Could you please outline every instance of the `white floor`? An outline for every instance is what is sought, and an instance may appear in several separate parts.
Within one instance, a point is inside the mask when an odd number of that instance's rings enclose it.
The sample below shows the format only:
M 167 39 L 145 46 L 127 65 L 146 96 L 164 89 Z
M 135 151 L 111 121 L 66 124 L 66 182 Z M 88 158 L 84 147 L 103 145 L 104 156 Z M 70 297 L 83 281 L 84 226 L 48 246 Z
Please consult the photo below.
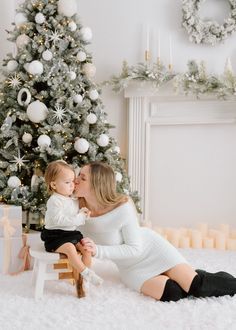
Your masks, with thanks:
M 67 282 L 62 281 L 48 282 L 46 286 L 43 300 L 35 302 L 33 298 L 33 289 L 30 284 L 31 270 L 16 276 L 6 276 L 0 275 L 0 330 L 28 330 L 45 329 L 72 330 L 76 329 L 91 330 L 145 330 L 179 329 L 187 330 L 236 329 L 236 297 L 229 297 L 201 299 L 185 299 L 175 303 L 162 303 L 141 295 L 126 288 L 120 281 L 116 267 L 109 261 L 95 261 L 94 268 L 105 280 L 103 285 L 98 288 L 91 287 L 89 294 L 86 298 L 78 300 L 75 295 L 75 288 Z M 205 269 L 209 271 L 225 270 L 236 276 L 236 252 L 225 252 L 213 250 L 181 250 L 193 267 Z

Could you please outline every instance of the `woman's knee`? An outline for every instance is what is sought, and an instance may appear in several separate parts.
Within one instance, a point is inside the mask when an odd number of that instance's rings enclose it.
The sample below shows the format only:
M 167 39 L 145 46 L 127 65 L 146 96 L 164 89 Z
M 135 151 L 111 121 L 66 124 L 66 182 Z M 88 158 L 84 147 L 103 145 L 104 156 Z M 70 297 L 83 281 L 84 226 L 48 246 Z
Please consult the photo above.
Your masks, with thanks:
M 158 300 L 160 300 L 160 299 L 162 296 L 166 283 L 169 278 L 168 276 L 164 275 L 159 275 L 144 282 L 144 283 L 141 288 L 141 293 L 142 293 L 147 296 L 149 296 Z
M 187 293 L 189 289 L 194 277 L 197 275 L 196 271 L 188 264 L 178 264 L 169 270 L 165 272 L 165 276 L 166 275 L 171 279 L 176 282 L 177 282 Z

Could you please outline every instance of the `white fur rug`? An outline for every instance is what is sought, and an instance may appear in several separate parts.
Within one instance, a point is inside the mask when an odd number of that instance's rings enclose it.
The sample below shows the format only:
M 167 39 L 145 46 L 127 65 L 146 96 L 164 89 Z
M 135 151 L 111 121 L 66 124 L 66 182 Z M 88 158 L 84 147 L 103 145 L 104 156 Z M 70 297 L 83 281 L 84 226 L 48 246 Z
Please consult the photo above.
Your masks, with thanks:
M 96 260 L 93 267 L 97 273 L 104 278 L 104 283 L 100 288 L 91 287 L 87 298 L 79 299 L 75 297 L 75 289 L 70 283 L 62 281 L 51 281 L 46 284 L 43 300 L 35 302 L 33 296 L 33 289 L 30 284 L 31 276 L 31 270 L 16 276 L 8 276 L 0 275 L 0 330 L 34 330 L 38 329 L 43 330 L 49 329 L 68 330 L 80 329 L 87 330 L 144 330 L 180 329 L 185 330 L 236 329 L 236 297 L 227 296 L 219 298 L 195 299 L 186 299 L 176 302 L 165 303 L 156 301 L 128 289 L 120 282 L 118 272 L 114 264 L 108 261 L 102 261 Z M 225 270 L 236 276 L 236 253 L 228 251 L 190 250 L 181 251 L 194 267 L 212 271 Z

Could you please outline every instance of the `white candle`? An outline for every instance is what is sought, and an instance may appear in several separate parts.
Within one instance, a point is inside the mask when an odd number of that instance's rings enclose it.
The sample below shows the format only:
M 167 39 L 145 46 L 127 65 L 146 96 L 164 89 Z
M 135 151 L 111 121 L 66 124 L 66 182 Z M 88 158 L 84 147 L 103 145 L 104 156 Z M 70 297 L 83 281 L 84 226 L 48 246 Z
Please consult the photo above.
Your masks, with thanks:
M 200 231 L 196 230 L 192 230 L 191 237 L 191 247 L 194 248 L 198 249 L 202 248 L 202 235 Z
M 190 248 L 190 238 L 186 236 L 181 236 L 183 237 L 180 237 L 179 243 L 179 247 L 182 248 Z
M 158 29 L 158 59 L 160 60 L 161 55 L 161 51 L 160 44 L 161 46 L 160 33 L 160 29 Z
M 232 73 L 233 72 L 232 67 L 231 60 L 229 57 L 226 59 L 225 68 L 225 72 L 229 72 Z
M 216 233 L 215 241 L 215 245 L 216 249 L 223 250 L 225 250 L 226 246 L 226 238 L 224 233 L 220 232 L 217 235 Z
M 170 34 L 169 39 L 169 65 L 173 66 L 171 65 L 173 65 L 172 50 L 172 38 Z
M 149 26 L 147 23 L 146 30 L 146 51 L 149 51 L 150 43 L 150 35 Z
M 226 242 L 226 246 L 228 250 L 236 250 L 236 239 L 230 238 L 228 238 Z
M 214 248 L 214 239 L 209 237 L 204 237 L 203 240 L 203 248 L 212 249 Z
M 220 227 L 220 231 L 224 233 L 226 236 L 227 237 L 229 237 L 229 225 L 227 224 L 220 224 L 219 227 Z
M 199 232 L 201 232 L 203 237 L 207 236 L 208 228 L 208 224 L 206 223 L 199 223 L 197 227 L 199 228 L 197 229 L 201 231 Z

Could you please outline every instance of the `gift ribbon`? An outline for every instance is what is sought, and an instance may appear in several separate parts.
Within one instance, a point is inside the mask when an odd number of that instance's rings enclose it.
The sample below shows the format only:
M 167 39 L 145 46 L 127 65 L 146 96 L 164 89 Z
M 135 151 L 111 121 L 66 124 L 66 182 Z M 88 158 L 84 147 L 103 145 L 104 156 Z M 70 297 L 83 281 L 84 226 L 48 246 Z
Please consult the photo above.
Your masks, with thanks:
M 31 257 L 29 251 L 29 245 L 27 245 L 27 234 L 23 234 L 22 237 L 22 241 L 23 245 L 19 252 L 18 257 L 18 258 L 22 259 L 22 264 L 20 268 L 17 272 L 11 273 L 11 275 L 16 275 L 22 272 L 30 269 L 30 265 Z
M 3 264 L 3 272 L 4 274 L 8 273 L 9 268 L 10 264 L 11 256 L 11 238 L 13 235 L 15 231 L 15 228 L 12 226 L 11 225 L 9 221 L 9 206 L 3 206 L 3 216 L 1 219 L 0 225 L 3 226 L 4 245 Z

